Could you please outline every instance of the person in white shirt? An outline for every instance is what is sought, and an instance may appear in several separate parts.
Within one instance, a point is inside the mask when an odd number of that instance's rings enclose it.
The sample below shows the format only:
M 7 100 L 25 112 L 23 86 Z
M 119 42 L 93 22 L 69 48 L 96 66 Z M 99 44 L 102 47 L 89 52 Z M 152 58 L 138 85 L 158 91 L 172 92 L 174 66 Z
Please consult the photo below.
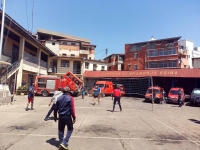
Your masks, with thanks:
M 59 97 L 64 93 L 61 91 L 61 88 L 58 88 L 54 93 L 54 94 L 48 106 L 51 106 L 52 101 L 53 103 L 53 104 L 46 116 L 44 120 L 47 121 L 50 115 L 54 109 L 58 98 Z

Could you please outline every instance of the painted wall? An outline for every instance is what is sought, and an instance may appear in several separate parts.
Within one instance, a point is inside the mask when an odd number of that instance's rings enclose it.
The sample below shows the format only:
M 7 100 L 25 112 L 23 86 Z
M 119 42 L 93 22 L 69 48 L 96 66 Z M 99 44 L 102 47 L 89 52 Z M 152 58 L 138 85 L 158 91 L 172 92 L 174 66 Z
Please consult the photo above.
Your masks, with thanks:
M 49 48 L 51 50 L 58 55 L 59 55 L 59 42 L 46 41 L 45 44 L 45 46 Z M 52 43 L 55 43 L 55 45 L 52 45 Z
M 189 63 L 188 63 L 190 66 L 190 68 L 193 68 L 192 63 L 192 52 L 194 48 L 194 43 L 188 40 L 182 40 L 178 42 L 179 45 L 187 47 L 189 56 L 189 60 L 188 58 Z
M 193 58 L 193 68 L 200 68 L 200 58 Z

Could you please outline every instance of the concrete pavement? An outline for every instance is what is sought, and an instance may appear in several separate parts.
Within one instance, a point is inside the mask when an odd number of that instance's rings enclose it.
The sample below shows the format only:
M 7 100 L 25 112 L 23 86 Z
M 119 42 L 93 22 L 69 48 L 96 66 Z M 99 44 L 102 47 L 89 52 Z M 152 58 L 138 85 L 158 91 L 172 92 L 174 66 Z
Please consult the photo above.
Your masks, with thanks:
M 116 112 L 109 112 L 112 108 L 112 102 L 111 97 L 102 98 L 101 104 L 93 106 L 93 98 L 86 96 L 83 101 L 80 96 L 75 98 L 77 121 L 74 125 L 74 131 L 70 140 L 69 145 L 70 150 L 114 150 L 165 150 L 190 150 L 200 150 L 200 108 L 196 107 L 184 106 L 180 109 L 177 105 L 171 104 L 162 105 L 158 104 L 154 104 L 154 111 L 152 111 L 152 104 L 143 102 L 143 98 L 123 97 L 121 101 L 123 110 L 121 113 L 117 104 L 115 108 Z M 49 109 L 48 104 L 51 97 L 35 97 L 34 110 L 25 111 L 27 101 L 27 97 L 16 96 L 13 105 L 6 105 L 0 106 L 0 150 L 34 150 L 38 149 L 43 150 L 56 150 L 58 145 L 57 124 L 52 120 L 44 121 L 44 118 Z

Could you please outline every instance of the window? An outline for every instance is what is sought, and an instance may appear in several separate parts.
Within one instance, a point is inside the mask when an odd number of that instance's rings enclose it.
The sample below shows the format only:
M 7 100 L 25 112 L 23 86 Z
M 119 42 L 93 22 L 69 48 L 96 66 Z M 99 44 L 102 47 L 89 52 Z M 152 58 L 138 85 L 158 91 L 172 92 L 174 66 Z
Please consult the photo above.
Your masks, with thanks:
M 134 55 L 134 59 L 137 59 L 138 58 L 138 54 L 136 52 Z
M 158 51 L 151 51 L 150 54 L 150 56 L 158 56 Z
M 151 68 L 158 68 L 158 62 L 152 62 L 150 65 Z
M 176 51 L 176 49 L 170 49 L 169 51 L 169 55 L 177 54 Z
M 177 67 L 177 61 L 170 61 L 169 63 L 169 67 Z
M 105 70 L 105 66 L 101 66 L 101 70 Z
M 62 56 L 67 56 L 67 54 L 63 53 L 62 52 Z
M 167 50 L 160 50 L 160 56 L 167 55 Z
M 89 63 L 87 62 L 85 62 L 85 69 L 89 69 Z
M 160 62 L 160 68 L 162 68 L 167 67 L 167 63 L 165 62 Z
M 91 60 L 91 57 L 88 58 Z
M 76 45 L 76 43 L 71 43 L 71 45 Z
M 52 45 L 55 45 L 55 42 L 52 42 Z
M 138 65 L 136 64 L 134 64 L 134 70 L 137 70 L 138 69 Z
M 146 62 L 146 68 L 148 68 L 149 64 L 148 66 L 149 62 Z
M 70 66 L 70 62 L 67 60 L 61 60 L 61 67 L 69 67 Z
M 71 57 L 75 57 L 75 54 L 71 54 Z

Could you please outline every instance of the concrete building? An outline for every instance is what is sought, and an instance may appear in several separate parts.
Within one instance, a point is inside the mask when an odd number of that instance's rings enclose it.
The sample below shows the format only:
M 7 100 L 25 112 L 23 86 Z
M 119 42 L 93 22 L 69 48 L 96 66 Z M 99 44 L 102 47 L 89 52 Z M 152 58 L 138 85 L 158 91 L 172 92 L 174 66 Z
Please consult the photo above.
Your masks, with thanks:
M 124 54 L 112 54 L 107 57 L 103 59 L 107 62 L 108 62 L 108 70 L 111 71 L 111 70 L 116 71 L 124 70 Z
M 39 41 L 50 49 L 55 53 L 58 55 L 56 56 L 51 57 L 50 61 L 49 74 L 54 74 L 58 76 L 63 76 L 66 72 L 70 71 L 81 79 L 83 74 L 85 70 L 103 70 L 101 69 L 107 70 L 107 64 L 104 62 L 95 60 L 94 58 L 94 54 L 96 46 L 96 45 L 91 44 L 89 39 L 82 38 L 73 36 L 66 34 L 50 31 L 43 29 L 38 29 L 37 32 L 37 37 Z
M 10 86 L 14 83 L 16 88 L 20 87 L 23 83 L 29 86 L 34 80 L 36 75 L 46 75 L 49 62 L 51 56 L 55 56 L 56 54 L 46 47 L 39 42 L 31 33 L 26 30 L 21 26 L 13 19 L 10 16 L 6 15 L 5 16 L 4 35 L 4 39 L 1 58 L 0 75 L 1 83 L 5 84 L 6 83 Z M 2 11 L 0 11 L 0 16 L 2 16 Z
M 125 70 L 141 70 L 148 69 L 179 68 L 188 68 L 190 67 L 189 54 L 190 56 L 188 49 L 186 49 L 186 47 L 178 45 L 178 40 L 182 37 L 174 37 L 170 38 L 160 39 L 157 40 L 153 38 L 152 38 L 148 41 L 130 44 L 125 44 L 125 61 L 124 66 Z
M 200 57 L 196 57 L 192 58 L 192 64 L 193 68 L 200 68 Z

